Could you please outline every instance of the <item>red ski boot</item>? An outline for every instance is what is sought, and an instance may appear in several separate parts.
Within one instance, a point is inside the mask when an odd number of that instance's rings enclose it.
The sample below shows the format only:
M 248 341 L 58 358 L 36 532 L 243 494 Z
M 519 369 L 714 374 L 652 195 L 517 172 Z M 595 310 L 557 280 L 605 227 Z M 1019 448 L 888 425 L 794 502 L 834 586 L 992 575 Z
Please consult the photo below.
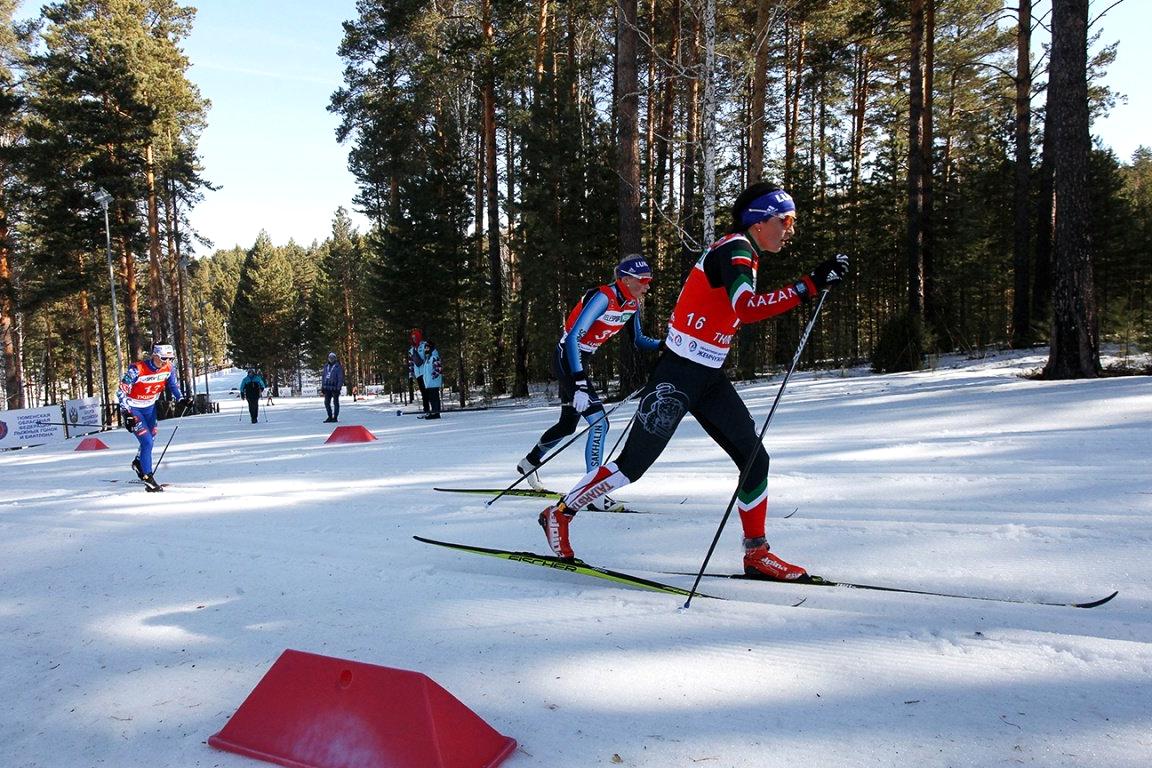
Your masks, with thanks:
M 570 560 L 574 558 L 574 553 L 570 545 L 568 537 L 568 527 L 574 513 L 569 513 L 562 501 L 540 513 L 538 520 L 546 535 L 550 548 L 558 558 Z
M 746 575 L 751 577 L 770 580 L 790 581 L 800 579 L 808 575 L 804 568 L 788 563 L 770 552 L 767 544 L 762 538 L 752 546 L 746 541 L 746 550 L 744 558 L 744 570 Z

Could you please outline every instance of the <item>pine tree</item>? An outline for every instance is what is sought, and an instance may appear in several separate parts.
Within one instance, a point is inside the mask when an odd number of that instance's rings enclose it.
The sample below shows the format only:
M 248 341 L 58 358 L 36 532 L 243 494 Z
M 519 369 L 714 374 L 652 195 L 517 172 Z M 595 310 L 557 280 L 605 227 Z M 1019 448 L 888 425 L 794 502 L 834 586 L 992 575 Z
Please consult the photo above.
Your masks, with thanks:
M 274 247 L 266 233 L 262 231 L 254 246 L 247 252 L 236 293 L 228 318 L 229 353 L 234 363 L 245 367 L 254 365 L 266 370 L 296 370 L 298 357 L 297 296 L 292 265 L 282 249 Z

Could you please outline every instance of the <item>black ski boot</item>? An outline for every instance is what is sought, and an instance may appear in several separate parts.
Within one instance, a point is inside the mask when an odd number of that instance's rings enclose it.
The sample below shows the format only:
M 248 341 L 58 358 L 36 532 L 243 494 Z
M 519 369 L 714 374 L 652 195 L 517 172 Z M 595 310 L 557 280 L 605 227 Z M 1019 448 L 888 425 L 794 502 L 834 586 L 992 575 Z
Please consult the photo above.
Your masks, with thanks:
M 139 455 L 133 459 L 131 466 L 134 471 L 141 480 L 144 478 L 144 474 L 140 460 Z
M 162 485 L 156 481 L 152 474 L 142 474 L 141 479 L 144 483 L 147 492 L 162 492 L 164 489 Z

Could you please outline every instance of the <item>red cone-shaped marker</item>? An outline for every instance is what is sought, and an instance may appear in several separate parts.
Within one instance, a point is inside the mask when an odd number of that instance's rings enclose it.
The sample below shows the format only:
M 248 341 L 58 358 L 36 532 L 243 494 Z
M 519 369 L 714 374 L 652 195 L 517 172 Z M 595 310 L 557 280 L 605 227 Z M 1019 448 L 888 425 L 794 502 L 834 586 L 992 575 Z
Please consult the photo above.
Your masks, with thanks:
M 326 441 L 326 444 L 337 443 L 356 443 L 373 441 L 377 439 L 373 433 L 363 426 L 359 425 L 353 426 L 344 426 L 336 427 L 330 436 Z
M 334 658 L 289 649 L 284 651 L 221 731 L 208 739 L 209 746 L 293 768 L 495 768 L 514 751 L 516 741 L 497 732 L 467 707 L 424 674 Z
M 85 437 L 76 447 L 73 451 L 81 451 L 104 450 L 109 448 L 99 437 Z

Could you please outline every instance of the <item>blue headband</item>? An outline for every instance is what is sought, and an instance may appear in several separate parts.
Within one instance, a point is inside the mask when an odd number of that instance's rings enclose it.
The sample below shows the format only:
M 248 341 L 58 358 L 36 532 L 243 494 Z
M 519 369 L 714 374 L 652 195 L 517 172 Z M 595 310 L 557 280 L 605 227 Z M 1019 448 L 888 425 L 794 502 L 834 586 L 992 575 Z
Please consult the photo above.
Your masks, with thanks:
M 634 256 L 625 259 L 617 266 L 616 270 L 617 278 L 627 276 L 643 280 L 650 280 L 652 276 L 652 271 L 646 260 L 640 256 Z
M 750 202 L 741 213 L 740 218 L 743 227 L 748 228 L 761 221 L 785 214 L 790 214 L 794 215 L 796 210 L 794 202 L 790 195 L 782 190 L 777 189 L 767 193 Z

